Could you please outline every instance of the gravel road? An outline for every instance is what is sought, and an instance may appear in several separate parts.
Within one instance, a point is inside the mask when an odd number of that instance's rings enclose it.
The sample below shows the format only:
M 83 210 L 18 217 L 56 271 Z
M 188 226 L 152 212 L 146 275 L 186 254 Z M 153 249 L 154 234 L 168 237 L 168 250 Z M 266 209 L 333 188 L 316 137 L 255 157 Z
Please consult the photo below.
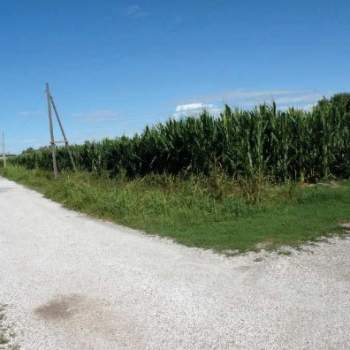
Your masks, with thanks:
M 229 258 L 206 251 L 181 246 L 164 239 L 149 236 L 112 224 L 91 219 L 83 215 L 66 209 L 34 192 L 0 177 L 0 304 L 6 304 L 6 319 L 15 325 L 16 341 L 23 349 L 33 350 L 144 349 L 299 349 L 350 349 L 350 239 L 336 239 L 284 256 L 273 253 L 249 254 Z

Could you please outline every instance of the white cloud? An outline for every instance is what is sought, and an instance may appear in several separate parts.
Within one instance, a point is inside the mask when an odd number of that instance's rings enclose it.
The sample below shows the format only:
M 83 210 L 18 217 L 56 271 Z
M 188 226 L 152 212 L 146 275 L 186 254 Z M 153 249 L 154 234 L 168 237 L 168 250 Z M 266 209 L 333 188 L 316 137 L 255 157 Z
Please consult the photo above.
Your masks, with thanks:
M 306 106 L 314 103 L 323 98 L 323 94 L 318 93 L 300 92 L 290 92 L 292 93 L 282 95 L 278 95 L 274 98 L 278 103 L 285 104 L 295 105 Z
M 176 108 L 176 112 L 186 112 L 200 109 L 202 110 L 208 108 L 206 109 L 210 109 L 214 107 L 214 105 L 212 104 L 206 104 L 199 102 L 197 103 L 192 103 L 180 105 L 179 104 Z
M 147 12 L 142 9 L 139 5 L 135 4 L 128 7 L 125 12 L 126 16 L 132 18 L 140 18 L 145 17 L 149 14 Z
M 183 104 L 177 105 L 175 110 L 174 117 L 179 118 L 184 116 L 195 115 L 199 114 L 205 110 L 213 114 L 217 114 L 220 110 L 213 104 L 208 104 L 200 102 L 192 102 L 194 103 Z
M 297 90 L 290 90 L 276 89 L 274 90 L 236 90 L 228 91 L 218 94 L 202 97 L 201 100 L 207 103 L 214 103 L 220 106 L 227 104 L 234 107 L 249 108 L 259 104 L 276 102 L 277 106 L 283 107 L 309 108 L 325 96 L 331 95 L 331 92 L 324 92 L 305 90 L 295 91 Z
M 205 110 L 212 114 L 216 115 L 221 112 L 225 104 L 227 104 L 232 107 L 245 108 L 251 108 L 260 104 L 276 102 L 278 109 L 285 110 L 291 107 L 309 110 L 321 99 L 325 96 L 327 97 L 332 94 L 329 92 L 323 92 L 308 90 L 302 90 L 298 91 L 294 90 L 278 89 L 273 90 L 233 90 L 198 98 L 199 102 L 195 102 L 184 104 L 179 104 L 176 108 L 174 115 L 177 118 L 192 115 L 196 115 Z
M 73 117 L 77 118 L 80 120 L 87 122 L 105 122 L 114 121 L 119 119 L 119 113 L 115 111 L 111 110 L 95 110 L 97 111 L 92 111 L 83 113 L 79 113 L 73 114 Z
M 308 104 L 304 106 L 303 107 L 304 110 L 307 111 L 311 111 L 316 105 L 316 103 L 311 103 L 309 104 Z

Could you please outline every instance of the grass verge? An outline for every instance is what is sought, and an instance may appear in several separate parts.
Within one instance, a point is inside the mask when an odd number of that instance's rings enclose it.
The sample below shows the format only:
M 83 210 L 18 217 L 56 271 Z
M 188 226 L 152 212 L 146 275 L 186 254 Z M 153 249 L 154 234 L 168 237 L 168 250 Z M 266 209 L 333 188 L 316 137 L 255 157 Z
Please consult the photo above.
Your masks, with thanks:
M 12 325 L 8 324 L 6 317 L 5 310 L 6 312 L 6 305 L 0 304 L 0 349 L 3 350 L 19 350 L 20 346 L 19 345 L 15 343 L 15 337 L 16 335 L 12 328 Z
M 343 181 L 331 184 L 321 184 L 310 186 L 302 186 L 291 184 L 280 186 L 261 183 L 258 191 L 251 191 L 252 186 L 248 184 L 239 184 L 217 174 L 214 179 L 192 177 L 185 180 L 177 177 L 158 175 L 151 175 L 141 179 L 129 180 L 122 177 L 116 179 L 85 173 L 63 173 L 57 180 L 53 180 L 51 173 L 38 170 L 27 170 L 23 168 L 11 166 L 0 170 L 1 175 L 30 187 L 71 209 L 77 210 L 99 218 L 105 219 L 150 233 L 171 238 L 180 243 L 190 246 L 213 249 L 222 252 L 236 250 L 242 252 L 262 247 L 270 249 L 283 245 L 295 246 L 307 241 L 313 241 L 327 234 L 342 232 L 339 223 L 350 221 L 350 181 Z M 253 195 L 258 192 L 258 197 Z

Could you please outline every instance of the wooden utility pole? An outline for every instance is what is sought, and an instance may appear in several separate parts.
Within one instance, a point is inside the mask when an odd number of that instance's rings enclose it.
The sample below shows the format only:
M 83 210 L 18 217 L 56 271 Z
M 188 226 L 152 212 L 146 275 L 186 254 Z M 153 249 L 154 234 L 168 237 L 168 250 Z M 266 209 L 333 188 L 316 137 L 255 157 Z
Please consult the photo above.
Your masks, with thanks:
M 53 124 L 52 116 L 51 101 L 51 97 L 48 83 L 46 83 L 46 90 L 48 109 L 49 126 L 50 138 L 50 145 L 52 153 L 53 167 L 54 177 L 57 178 L 58 174 L 57 162 L 56 155 L 56 145 L 54 137 Z
M 60 118 L 54 101 L 52 96 L 50 94 L 51 103 L 53 108 L 61 131 L 64 141 L 63 141 L 67 149 L 70 159 L 74 171 L 78 170 L 76 168 L 76 167 L 73 156 L 69 147 L 69 143 L 64 130 L 62 123 Z
M 3 167 L 6 168 L 6 160 L 7 162 L 6 155 L 5 140 L 5 135 L 3 131 L 2 133 L 2 153 Z
M 46 92 L 48 108 L 49 127 L 50 135 L 50 140 L 52 155 L 54 176 L 56 179 L 58 175 L 58 171 L 56 155 L 56 147 L 57 143 L 64 143 L 67 149 L 72 166 L 74 171 L 76 171 L 76 167 L 73 156 L 69 147 L 69 143 L 64 130 L 63 125 L 60 118 L 53 98 L 50 92 L 49 85 L 50 84 L 46 83 Z M 53 122 L 52 109 L 53 109 L 56 119 L 60 128 L 64 141 L 55 141 L 54 134 Z

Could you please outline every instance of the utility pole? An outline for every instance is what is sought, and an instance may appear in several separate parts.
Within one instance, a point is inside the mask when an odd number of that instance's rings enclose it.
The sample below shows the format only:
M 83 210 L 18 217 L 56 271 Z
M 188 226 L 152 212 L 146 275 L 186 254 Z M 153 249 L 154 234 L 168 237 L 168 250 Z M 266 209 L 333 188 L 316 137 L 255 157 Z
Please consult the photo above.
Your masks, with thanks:
M 55 179 L 58 175 L 57 161 L 56 156 L 56 145 L 54 137 L 53 124 L 52 116 L 51 101 L 51 96 L 48 83 L 46 83 L 46 90 L 48 109 L 49 126 L 50 138 L 50 145 L 52 153 L 53 169 Z
M 77 171 L 73 156 L 69 147 L 69 143 L 64 130 L 63 125 L 60 118 L 53 98 L 50 92 L 49 85 L 50 84 L 46 83 L 46 92 L 48 108 L 49 127 L 50 135 L 50 141 L 52 154 L 54 177 L 57 178 L 58 174 L 57 162 L 56 153 L 56 147 L 57 143 L 63 143 L 67 149 L 72 166 L 74 171 Z M 63 137 L 63 141 L 55 141 L 54 134 L 53 123 L 52 108 L 53 110 L 60 129 L 61 133 Z
M 52 96 L 50 94 L 51 103 L 56 116 L 64 141 L 63 141 L 67 149 L 70 159 L 74 171 L 78 170 L 76 168 L 76 167 L 73 156 L 69 147 L 69 143 L 64 130 L 63 125 L 60 118 L 54 101 Z
M 2 153 L 3 167 L 6 168 L 6 160 L 7 162 L 6 155 L 5 140 L 5 135 L 3 131 L 2 133 Z

